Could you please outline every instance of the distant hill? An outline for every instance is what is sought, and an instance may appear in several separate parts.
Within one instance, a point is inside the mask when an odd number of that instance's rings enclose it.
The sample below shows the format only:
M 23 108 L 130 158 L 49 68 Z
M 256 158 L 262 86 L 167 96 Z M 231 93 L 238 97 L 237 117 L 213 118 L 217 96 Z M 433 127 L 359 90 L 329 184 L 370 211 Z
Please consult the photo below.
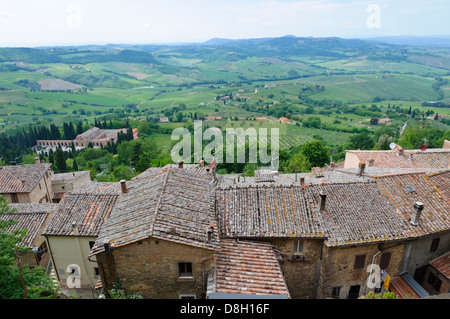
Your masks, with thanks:
M 397 45 L 419 46 L 428 47 L 450 47 L 450 35 L 444 35 L 440 36 L 392 36 L 384 37 L 368 38 L 362 39 L 368 41 L 374 41 Z

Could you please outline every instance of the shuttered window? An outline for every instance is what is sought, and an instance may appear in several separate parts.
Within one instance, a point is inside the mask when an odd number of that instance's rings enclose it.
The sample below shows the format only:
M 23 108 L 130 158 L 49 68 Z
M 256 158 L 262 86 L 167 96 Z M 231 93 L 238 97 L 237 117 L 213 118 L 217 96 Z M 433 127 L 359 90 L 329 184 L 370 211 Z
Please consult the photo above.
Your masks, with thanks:
M 364 268 L 365 260 L 366 255 L 357 255 L 355 258 L 354 269 L 360 269 Z

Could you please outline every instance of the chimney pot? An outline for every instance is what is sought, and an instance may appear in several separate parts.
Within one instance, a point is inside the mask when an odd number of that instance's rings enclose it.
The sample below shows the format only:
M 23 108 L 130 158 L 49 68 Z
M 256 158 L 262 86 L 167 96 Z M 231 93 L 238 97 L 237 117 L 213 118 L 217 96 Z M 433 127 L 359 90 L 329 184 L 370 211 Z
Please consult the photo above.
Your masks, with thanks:
M 36 164 L 40 164 L 41 162 L 39 157 L 34 157 L 35 163 Z
M 126 180 L 121 180 L 120 182 L 121 184 L 121 188 L 123 194 L 124 192 L 124 194 L 128 192 L 127 186 L 126 184 Z
M 178 166 L 179 168 L 183 168 L 183 161 L 181 158 L 178 162 Z
M 208 165 L 206 168 L 206 172 L 210 173 L 208 172 L 210 172 L 210 167 Z
M 320 212 L 323 212 L 325 209 L 326 201 L 326 197 L 327 197 L 326 193 L 322 192 L 319 193 L 320 197 Z
M 76 222 L 72 222 L 71 226 L 72 226 L 73 231 L 74 235 L 78 235 L 78 227 Z
M 200 163 L 201 168 L 205 167 L 204 166 L 204 160 L 201 160 Z
M 364 174 L 366 164 L 364 162 L 360 162 L 359 165 L 359 175 L 360 177 L 363 173 Z
M 413 207 L 414 209 L 412 214 L 411 217 L 410 223 L 415 226 L 417 226 L 419 222 L 422 211 L 423 211 L 424 205 L 422 202 L 415 202 Z

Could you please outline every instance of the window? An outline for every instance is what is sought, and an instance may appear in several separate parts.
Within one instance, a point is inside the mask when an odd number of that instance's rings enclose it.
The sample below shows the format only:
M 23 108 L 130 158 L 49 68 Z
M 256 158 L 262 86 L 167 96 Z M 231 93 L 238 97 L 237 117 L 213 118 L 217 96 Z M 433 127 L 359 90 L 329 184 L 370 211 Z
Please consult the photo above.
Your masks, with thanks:
M 389 265 L 391 257 L 391 253 L 390 252 L 386 252 L 381 255 L 380 263 L 379 265 L 381 269 L 387 269 Z
M 435 252 L 438 248 L 440 240 L 440 238 L 437 238 L 433 239 L 430 249 L 430 252 Z
M 16 193 L 12 193 L 11 195 L 11 199 L 12 203 L 17 203 L 19 202 L 18 197 Z
M 180 262 L 178 263 L 179 277 L 192 277 L 193 273 L 192 272 L 192 263 L 190 262 Z
M 89 241 L 89 246 L 92 251 L 92 249 L 95 243 L 94 241 Z
M 357 299 L 359 296 L 360 289 L 360 285 L 353 285 L 355 286 L 351 286 L 349 292 L 348 299 Z
M 331 297 L 335 299 L 339 299 L 339 296 L 341 287 L 333 287 L 332 290 Z
M 98 267 L 94 267 L 94 272 L 95 276 L 100 276 L 99 269 Z
M 293 253 L 296 254 L 303 254 L 304 250 L 304 241 L 302 240 L 294 240 L 293 247 Z
M 355 258 L 354 269 L 360 269 L 364 268 L 365 261 L 365 257 L 367 257 L 364 255 L 357 255 Z

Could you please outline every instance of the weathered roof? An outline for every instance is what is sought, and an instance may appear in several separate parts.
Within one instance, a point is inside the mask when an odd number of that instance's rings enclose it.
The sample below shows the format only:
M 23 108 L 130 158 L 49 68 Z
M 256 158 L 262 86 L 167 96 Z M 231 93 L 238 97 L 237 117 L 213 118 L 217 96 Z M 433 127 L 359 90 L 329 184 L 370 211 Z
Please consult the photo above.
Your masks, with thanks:
M 67 194 L 60 202 L 56 211 L 44 231 L 44 235 L 63 236 L 75 236 L 72 227 L 72 223 L 76 223 L 78 228 L 78 236 L 85 236 L 94 237 L 98 236 L 100 229 L 102 225 L 109 215 L 117 200 L 121 192 L 121 188 L 119 183 L 108 183 L 90 182 L 84 186 Z
M 450 230 L 450 203 L 449 199 L 433 182 L 431 178 L 424 173 L 411 173 L 409 174 L 402 174 L 381 176 L 376 178 L 377 181 L 383 194 L 393 202 L 397 208 L 397 215 L 401 217 L 409 224 L 415 202 L 420 202 L 425 205 L 421 214 L 419 224 L 408 228 L 408 237 L 419 237 Z
M 450 170 L 447 171 L 430 175 L 430 179 L 434 182 L 441 192 L 445 194 L 449 199 L 450 197 Z
M 447 253 L 433 260 L 429 263 L 432 266 L 444 276 L 448 279 L 450 280 L 450 252 L 447 252 Z
M 356 154 L 360 162 L 368 163 L 369 161 L 373 160 L 373 166 L 377 167 L 392 168 L 411 168 L 434 169 L 448 169 L 450 164 L 450 149 L 429 149 L 424 151 L 418 150 L 403 150 L 403 155 L 399 154 L 398 150 L 377 151 L 357 150 L 348 150 L 345 152 Z
M 394 293 L 397 297 L 399 299 L 404 299 L 409 298 L 420 299 L 419 295 L 413 290 L 401 276 L 396 276 L 390 280 L 389 286 L 389 290 Z
M 31 192 L 38 183 L 50 168 L 52 164 L 48 163 L 44 163 L 40 164 L 19 165 L 13 166 L 4 166 L 0 168 L 0 193 L 26 193 Z
M 56 204 L 9 204 L 10 208 L 14 209 L 13 213 L 0 215 L 0 219 L 4 221 L 13 220 L 19 221 L 14 225 L 10 226 L 7 230 L 8 234 L 16 230 L 22 230 L 26 229 L 28 230 L 26 235 L 21 243 L 29 248 L 33 247 L 36 240 L 41 234 L 46 221 L 50 214 L 56 210 L 57 206 Z
M 61 173 L 55 174 L 51 174 L 51 177 L 52 183 L 58 182 L 56 183 L 62 183 L 75 180 L 85 175 L 90 174 L 90 171 L 77 171 L 79 172 Z
M 317 171 L 309 173 L 292 173 L 288 174 L 270 173 L 268 171 L 264 170 L 255 171 L 255 176 L 253 177 L 243 176 L 239 174 L 235 174 L 217 175 L 218 185 L 220 187 L 243 186 L 264 184 L 269 185 L 280 185 L 285 186 L 296 185 L 300 185 L 300 179 L 304 178 L 304 185 L 315 184 L 351 182 L 369 181 L 374 179 L 370 176 L 360 176 L 356 174 L 349 174 L 348 172 L 335 169 L 322 169 L 318 175 Z
M 103 244 L 104 240 L 108 241 L 112 247 L 118 247 L 151 237 L 209 249 L 217 248 L 217 228 L 215 226 L 211 242 L 208 238 L 208 232 L 214 219 L 212 176 L 203 169 L 196 168 L 192 165 L 184 165 L 183 169 L 172 166 L 167 166 L 163 168 L 151 168 L 127 183 L 128 193 L 121 196 L 104 226 L 93 248 L 93 254 L 99 253 L 104 250 Z
M 406 234 L 405 230 L 408 226 L 401 217 L 396 216 L 395 212 L 396 208 L 389 199 L 383 196 L 375 182 L 364 182 L 362 183 L 341 183 L 317 185 L 308 188 L 309 193 L 308 198 L 313 200 L 314 205 L 318 205 L 320 196 L 319 193 L 323 193 L 327 195 L 326 200 L 325 210 L 323 218 L 327 225 L 329 232 L 329 236 L 326 242 L 327 246 L 340 246 L 351 245 L 398 240 L 406 238 Z
M 277 256 L 272 246 L 268 244 L 224 239 L 220 243 L 220 249 L 215 252 L 216 271 L 215 276 L 215 288 L 212 292 L 214 293 L 258 295 L 285 295 L 290 298 L 290 295 L 279 264 Z
M 287 237 L 322 238 L 326 237 L 326 231 L 325 224 L 321 216 L 307 202 L 305 188 L 298 185 L 294 186 L 266 185 L 267 184 L 257 185 L 235 186 L 216 189 L 216 212 L 222 237 Z

